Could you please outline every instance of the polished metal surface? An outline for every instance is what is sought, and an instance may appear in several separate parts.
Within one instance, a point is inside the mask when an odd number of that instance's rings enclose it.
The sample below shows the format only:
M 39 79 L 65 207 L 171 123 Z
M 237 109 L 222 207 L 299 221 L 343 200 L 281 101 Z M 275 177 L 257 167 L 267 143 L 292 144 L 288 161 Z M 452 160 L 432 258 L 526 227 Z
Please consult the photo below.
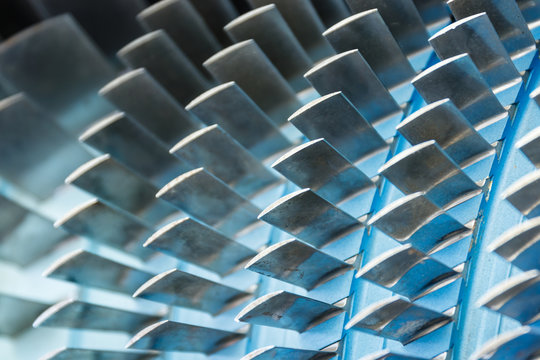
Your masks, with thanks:
M 388 144 L 384 140 L 347 98 L 342 92 L 335 92 L 314 100 L 301 108 L 289 117 L 289 121 L 303 133 L 308 139 L 313 140 L 323 138 L 350 161 L 354 163 L 387 148 Z
M 418 250 L 428 254 L 438 251 L 472 234 L 472 230 L 464 226 L 426 198 L 423 193 L 419 192 L 401 198 L 389 204 L 369 219 L 367 225 L 375 227 L 394 239 L 402 243 L 409 243 Z
M 96 2 L 92 0 L 81 0 L 77 1 L 65 0 L 40 0 L 31 2 L 40 17 L 47 18 L 68 13 L 71 14 L 85 32 L 104 54 L 108 60 L 118 65 L 114 60 L 116 50 L 135 37 L 142 35 L 144 30 L 136 20 L 137 13 L 143 10 L 146 5 L 144 0 L 131 0 L 127 2 L 124 0 L 108 0 L 106 6 L 96 6 Z
M 118 77 L 100 89 L 99 94 L 110 102 L 117 108 L 124 112 L 170 147 L 177 143 L 180 139 L 201 128 L 203 124 L 186 111 L 143 67 L 128 72 Z
M 224 30 L 223 27 L 239 15 L 238 10 L 232 1 L 226 0 L 227 1 L 219 0 L 207 0 L 205 1 L 190 1 L 192 6 L 196 9 L 198 13 L 204 20 L 206 24 L 220 43 L 224 46 L 228 46 L 231 42 Z
M 96 93 L 98 89 L 115 76 L 115 71 L 77 23 L 70 15 L 64 14 L 43 21 L 19 33 L 0 45 L 0 77 L 3 83 L 10 88 L 23 92 L 40 106 L 52 114 L 63 128 L 76 135 L 98 117 L 102 116 L 112 110 Z
M 508 359 L 519 360 L 524 360 L 533 359 L 538 356 L 540 349 L 540 332 L 537 328 L 531 327 L 521 327 L 508 332 L 504 333 L 488 342 L 479 350 L 471 356 L 471 360 L 504 360 Z
M 443 0 L 110 0 L 104 4 L 91 0 L 0 0 L 0 95 L 26 92 L 4 77 L 2 65 L 17 67 L 18 63 L 2 63 L 2 49 L 17 48 L 20 65 L 33 64 L 27 76 L 65 66 L 54 75 L 67 87 L 56 90 L 55 77 L 35 76 L 24 86 L 46 88 L 61 107 L 25 94 L 38 110 L 37 126 L 5 117 L 20 128 L 0 136 L 12 151 L 2 154 L 38 188 L 64 171 L 58 185 L 42 197 L 0 173 L 0 280 L 0 309 L 0 359 L 49 359 L 98 360 L 153 358 L 203 360 L 263 359 L 422 360 L 465 360 L 480 349 L 484 358 L 540 360 L 537 329 L 540 322 L 540 246 L 540 197 L 534 187 L 537 175 L 527 158 L 534 162 L 540 100 L 540 60 L 533 45 L 509 56 L 487 13 L 478 11 L 457 23 Z M 77 52 L 44 40 L 54 54 L 44 54 L 38 35 L 29 41 L 22 35 L 40 33 L 46 22 L 8 40 L 9 33 L 45 18 L 51 8 L 74 9 L 75 28 L 94 50 L 108 40 L 107 66 L 112 74 L 101 79 Z M 526 325 L 536 339 L 522 341 L 524 333 L 508 338 L 504 332 Z M 540 39 L 540 12 L 527 15 L 527 25 Z M 493 8 L 503 15 L 507 0 L 470 0 Z M 31 329 L 24 325 L 37 303 L 45 310 Z M 85 155 L 64 165 L 77 152 L 62 148 L 63 136 Z M 50 153 L 47 147 L 30 146 L 42 141 L 63 149 Z M 62 130 L 62 136 L 48 138 L 49 124 Z M 432 34 L 442 60 L 440 64 L 428 41 Z M 126 37 L 129 23 L 144 31 Z M 27 166 L 15 156 L 27 156 L 36 161 Z M 115 11 L 131 1 L 133 6 L 114 17 Z M 84 127 L 80 145 L 71 137 Z M 56 41 L 75 36 L 56 31 Z M 95 77 L 71 73 L 88 69 Z M 530 0 L 515 1 L 525 11 Z M 492 337 L 498 345 L 482 349 Z M 517 223 L 524 224 L 494 240 Z M 36 138 L 29 146 L 25 136 Z M 347 3 L 356 4 L 354 15 Z M 12 13 L 11 4 L 23 12 Z
M 246 197 L 250 197 L 278 183 L 280 179 L 267 168 L 232 137 L 217 125 L 212 125 L 194 132 L 183 139 L 171 148 L 169 152 L 177 157 L 186 161 L 194 167 L 202 167 L 228 185 L 239 194 Z
M 384 164 L 379 170 L 380 174 L 386 178 L 402 192 L 407 195 L 417 192 L 425 192 L 424 196 L 438 206 L 444 209 L 454 206 L 471 198 L 481 193 L 481 188 L 468 176 L 457 165 L 441 148 L 435 141 L 431 140 L 419 144 L 407 149 L 396 155 Z
M 540 127 L 534 129 L 524 136 L 516 143 L 516 147 L 534 164 L 536 168 L 540 168 Z
M 398 341 L 405 345 L 414 341 L 434 331 L 451 322 L 452 318 L 448 316 L 432 310 L 417 305 L 395 296 L 375 303 L 363 309 L 350 320 L 345 327 L 345 329 L 355 329 L 389 339 Z
M 430 34 L 432 29 L 438 29 L 451 21 L 450 16 L 450 12 L 446 4 L 446 0 L 413 0 L 414 3 L 424 23 L 428 29 L 428 31 Z
M 290 142 L 279 130 L 272 121 L 235 82 L 228 82 L 211 89 L 197 97 L 186 106 L 187 110 L 193 114 L 207 125 L 217 124 L 259 159 L 264 159 L 291 146 Z
M 322 35 L 325 28 L 314 7 L 311 1 L 307 0 L 297 0 L 293 1 L 287 0 L 246 0 L 255 8 L 274 3 L 277 8 L 298 40 L 314 61 L 320 60 L 325 57 L 333 54 L 331 47 Z
M 538 252 L 540 248 L 540 218 L 535 218 L 514 227 L 505 232 L 498 238 L 494 242 L 490 244 L 488 250 L 492 251 L 522 270 L 526 271 L 535 269 L 540 270 L 540 257 L 538 257 Z
M 238 305 L 245 301 L 253 295 L 251 293 L 243 291 L 211 281 L 201 277 L 175 269 L 171 269 L 155 276 L 144 283 L 133 293 L 133 297 L 143 298 L 144 299 L 169 305 L 189 308 L 204 311 L 214 315 Z
M 128 351 L 98 350 L 78 348 L 65 348 L 57 350 L 46 355 L 39 360 L 98 360 L 147 360 L 154 359 L 160 354 L 152 351 Z
M 516 1 L 508 0 L 478 0 L 474 1 L 462 0 L 449 0 L 448 4 L 455 18 L 459 20 L 478 13 L 485 12 L 490 19 L 498 35 L 507 51 L 514 60 L 522 56 L 527 52 L 536 50 L 535 41 L 517 5 Z
M 97 197 L 102 201 L 106 203 L 111 204 L 131 213 L 152 224 L 157 222 L 177 211 L 175 208 L 162 200 L 154 198 L 158 188 L 114 159 L 108 154 L 104 154 L 83 164 L 71 173 L 65 180 L 66 183 L 73 185 Z
M 538 38 L 538 28 L 539 24 L 538 20 L 540 20 L 540 3 L 536 0 L 516 0 L 517 3 L 522 15 L 535 39 Z
M 209 82 L 204 76 L 196 67 L 199 63 L 192 63 L 181 50 L 176 46 L 174 42 L 164 30 L 157 30 L 140 37 L 134 40 L 119 50 L 117 55 L 122 62 L 127 66 L 133 69 L 144 68 L 165 88 L 168 93 L 182 105 L 186 104 L 201 93 L 209 88 Z M 183 0 L 184 4 L 189 2 L 187 0 Z M 169 2 L 169 0 L 162 0 Z
M 299 42 L 278 10 L 275 4 L 271 4 L 265 6 L 259 7 L 244 14 L 235 19 L 225 26 L 224 29 L 228 35 L 234 42 L 238 42 L 253 39 L 279 71 L 289 82 L 294 89 L 299 90 L 306 88 L 308 84 L 302 76 L 313 64 L 311 60 Z
M 295 147 L 272 164 L 272 168 L 278 171 L 289 180 L 301 188 L 308 188 L 329 202 L 337 203 L 353 197 L 375 186 L 371 179 L 351 163 L 324 139 L 317 139 Z
M 365 356 L 358 360 L 428 360 L 427 358 L 423 358 L 419 357 L 400 354 L 396 352 L 393 352 L 389 350 L 384 350 Z
M 271 345 L 253 351 L 241 358 L 241 360 L 269 360 L 273 359 L 280 360 L 329 360 L 336 356 L 336 353 L 330 352 L 298 349 L 275 346 Z
M 358 13 L 343 20 L 326 30 L 323 34 L 332 45 L 337 52 L 341 53 L 349 50 L 358 49 L 360 53 L 375 73 L 384 86 L 390 90 L 395 87 L 409 82 L 416 75 L 415 71 L 409 62 L 382 18 L 378 10 L 376 8 Z
M 82 329 L 112 331 L 120 331 L 129 333 L 133 333 L 147 325 L 160 319 L 162 316 L 144 314 L 111 307 L 98 305 L 74 299 L 68 299 L 51 306 L 35 319 L 33 327 L 58 327 L 74 329 Z
M 150 181 L 157 186 L 162 186 L 178 175 L 193 168 L 190 164 L 169 154 L 167 146 L 123 113 L 114 113 L 96 122 L 79 137 L 80 141 L 101 152 L 110 154 L 116 160 Z
M 427 103 L 431 103 L 447 98 L 451 100 L 473 126 L 478 130 L 490 125 L 506 117 L 507 112 L 496 97 L 486 81 L 473 62 L 470 56 L 465 53 L 442 61 L 432 66 L 417 76 L 412 82 L 414 86 Z
M 312 0 L 311 2 L 318 14 L 325 27 L 328 28 L 340 21 L 351 15 L 351 12 L 348 6 L 344 0 Z
M 521 81 L 521 77 L 519 73 L 499 38 L 495 29 L 486 13 L 480 13 L 462 19 L 447 26 L 429 39 L 430 43 L 441 60 L 447 59 L 465 53 L 467 53 L 494 92 L 496 93 L 500 90 L 516 84 Z
M 259 273 L 310 290 L 326 282 L 343 274 L 353 269 L 351 265 L 325 253 L 307 244 L 295 239 L 290 239 L 282 241 L 263 250 L 246 264 L 245 269 Z
M 502 198 L 508 201 L 519 211 L 528 218 L 532 218 L 540 216 L 540 171 L 537 170 L 526 175 L 514 183 L 503 192 Z
M 264 111 L 272 118 L 275 124 L 280 125 L 286 122 L 286 117 L 302 105 L 291 87 L 254 40 L 249 39 L 225 48 L 205 61 L 203 65 L 213 76 L 217 80 L 222 83 L 233 81 Z
M 329 304 L 306 297 L 281 290 L 267 294 L 255 300 L 237 314 L 236 321 L 265 326 L 294 330 L 302 333 L 313 327 L 338 315 L 343 311 L 343 309 Z
M 53 222 L 5 197 L 0 194 L 0 211 L 2 215 L 0 218 L 0 259 L 21 266 L 28 266 L 54 249 L 60 243 L 67 238 L 67 233 L 60 229 L 54 228 Z
M 223 182 L 202 168 L 187 172 L 174 179 L 157 193 L 156 197 L 164 199 L 176 207 L 222 232 L 226 235 L 231 236 L 255 223 L 260 210 L 249 201 L 237 193 Z
M 211 354 L 231 345 L 245 337 L 245 334 L 204 327 L 165 320 L 151 325 L 137 333 L 129 342 L 125 347 L 136 349 L 150 349 L 166 351 L 181 351 Z
M 377 8 L 398 43 L 405 54 L 409 56 L 424 50 L 429 47 L 427 31 L 420 15 L 412 0 L 346 0 L 350 7 L 356 13 Z
M 384 86 L 358 50 L 354 49 L 336 55 L 326 59 L 313 67 L 304 76 L 322 96 L 339 91 L 353 104 L 367 121 L 374 124 L 393 118 L 401 116 L 402 110 Z M 362 83 L 362 87 L 357 85 Z
M 19 93 L 11 96 L 0 101 L 0 151 L 2 155 L 2 161 L 0 161 L 0 175 L 17 186 L 42 200 L 48 197 L 62 184 L 63 180 L 75 166 L 90 159 L 89 155 L 74 138 L 57 125 L 47 113 L 23 94 Z
M 472 127 L 470 123 L 449 99 L 444 99 L 432 103 L 411 114 L 400 123 L 397 127 L 397 131 L 405 137 L 413 146 L 429 140 L 435 140 L 440 147 L 458 164 L 462 167 L 466 166 L 482 159 L 494 153 L 495 149 Z
M 510 278 L 493 288 L 478 300 L 478 304 L 497 312 L 515 319 L 525 325 L 533 323 L 537 323 L 540 319 L 540 308 L 536 299 L 540 296 L 540 271 L 536 270 L 531 270 Z
M 202 223 L 190 218 L 183 218 L 172 222 L 164 226 L 154 233 L 144 244 L 145 247 L 162 252 L 168 255 L 193 263 L 222 275 L 224 275 L 237 269 L 257 254 L 255 251 L 231 239 L 212 228 Z
M 55 222 L 54 226 L 59 227 L 71 234 L 82 236 L 94 241 L 116 248 L 124 250 L 136 255 L 145 257 L 151 254 L 150 251 L 141 247 L 142 243 L 146 237 L 150 235 L 152 230 L 149 226 L 134 216 L 126 212 L 112 208 L 96 199 L 92 199 L 74 208 Z
M 415 249 L 409 244 L 386 251 L 362 267 L 356 275 L 357 278 L 362 278 L 384 287 L 395 293 L 405 296 L 413 301 L 455 281 L 461 275 L 440 262 Z
M 31 299 L 27 299 L 3 293 L 0 293 L 0 336 L 7 337 L 16 336 L 31 327 L 32 323 L 37 316 L 50 306 L 45 303 Z
M 61 257 L 52 264 L 44 271 L 43 275 L 52 278 L 71 282 L 83 286 L 89 286 L 132 295 L 139 286 L 153 277 L 152 273 L 132 267 L 104 257 L 89 251 L 82 249 L 77 249 Z
M 317 195 L 309 189 L 302 189 L 285 196 L 279 199 L 270 205 L 259 214 L 258 218 L 316 247 L 322 247 L 351 233 L 362 228 L 363 224 L 358 220 Z
M 198 69 L 204 71 L 202 65 L 203 61 L 221 49 L 221 45 L 209 28 L 207 24 L 197 10 L 202 5 L 194 5 L 202 1 L 193 2 L 186 0 L 161 0 L 144 10 L 136 17 L 143 26 L 152 31 L 162 29 L 169 35 L 174 42 Z

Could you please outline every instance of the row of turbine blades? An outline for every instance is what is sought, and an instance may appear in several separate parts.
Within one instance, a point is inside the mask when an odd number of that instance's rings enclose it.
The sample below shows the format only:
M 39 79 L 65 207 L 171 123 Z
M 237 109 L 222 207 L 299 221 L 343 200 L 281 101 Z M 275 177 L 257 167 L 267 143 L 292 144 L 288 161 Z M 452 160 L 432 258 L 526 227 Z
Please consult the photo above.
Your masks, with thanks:
M 450 20 L 444 3 L 435 1 L 443 15 L 431 19 L 417 0 L 346 0 L 353 13 L 336 23 L 324 24 L 309 1 L 249 0 L 256 8 L 221 25 L 233 45 L 224 47 L 188 0 L 164 0 L 141 11 L 136 18 L 149 32 L 118 50 L 117 57 L 130 70 L 118 75 L 70 16 L 60 15 L 24 32 L 0 46 L 0 80 L 19 93 L 0 101 L 0 147 L 5 155 L 0 174 L 17 188 L 41 200 L 48 199 L 62 180 L 94 196 L 58 218 L 53 229 L 42 215 L 3 195 L 2 206 L 10 215 L 2 219 L 0 257 L 25 267 L 72 235 L 89 239 L 93 249 L 80 248 L 66 254 L 46 270 L 45 276 L 141 299 L 137 310 L 81 297 L 52 304 L 4 295 L 0 299 L 21 314 L 20 327 L 2 331 L 15 334 L 41 311 L 33 326 L 124 332 L 132 336 L 126 346 L 135 351 L 67 349 L 48 355 L 47 359 L 68 359 L 99 355 L 112 358 L 143 359 L 170 352 L 215 353 L 243 345 L 257 327 L 272 327 L 295 332 L 296 347 L 261 346 L 243 359 L 326 359 L 340 354 L 349 329 L 386 339 L 399 348 L 369 355 L 365 359 L 421 359 L 447 356 L 449 343 L 430 354 L 405 346 L 452 325 L 458 299 L 432 303 L 422 300 L 451 285 L 459 290 L 464 258 L 456 261 L 443 250 L 470 242 L 480 200 L 489 193 L 489 172 L 527 70 L 537 53 L 535 41 L 516 1 L 454 0 L 447 4 L 457 21 L 445 27 Z M 534 290 L 536 273 L 528 272 L 485 301 L 487 305 L 530 325 L 536 314 L 516 313 Z M 529 177 L 508 191 L 507 199 L 526 216 L 535 217 L 534 179 Z M 393 294 L 358 309 L 353 283 L 365 280 Z M 375 235 L 393 239 L 391 248 L 370 259 L 362 259 L 360 248 Z M 388 186 L 401 195 L 379 209 L 372 206 Z M 537 352 L 535 328 L 523 328 L 517 337 Z M 534 162 L 535 146 L 532 132 L 520 148 Z M 412 110 L 410 100 L 415 90 L 427 104 Z M 175 317 L 175 308 L 200 311 L 200 324 L 182 310 Z M 535 258 L 519 244 L 519 259 L 525 262 Z M 506 313 L 492 303 L 502 297 L 510 304 Z M 36 53 L 51 67 L 35 69 Z M 94 111 L 73 106 L 75 99 L 83 99 Z M 504 354 L 514 356 L 526 346 L 520 343 Z M 533 289 L 521 297 L 514 296 L 516 287 Z M 145 300 L 161 305 L 154 311 L 144 309 Z M 456 209 L 465 205 L 472 209 L 463 217 Z M 80 61 L 75 71 L 63 58 Z M 481 358 L 497 358 L 499 352 L 488 351 Z M 441 62 L 429 62 L 434 49 Z M 255 273 L 281 281 L 271 283 Z M 39 235 L 39 247 L 31 240 Z M 159 264 L 178 264 L 165 269 Z

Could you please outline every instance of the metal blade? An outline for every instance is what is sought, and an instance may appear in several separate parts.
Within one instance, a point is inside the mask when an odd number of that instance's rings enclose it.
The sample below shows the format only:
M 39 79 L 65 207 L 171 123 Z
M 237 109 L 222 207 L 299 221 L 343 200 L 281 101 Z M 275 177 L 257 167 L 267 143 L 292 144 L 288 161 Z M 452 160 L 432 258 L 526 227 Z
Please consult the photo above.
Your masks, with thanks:
M 252 294 L 248 292 L 242 291 L 175 269 L 171 269 L 153 277 L 143 284 L 134 292 L 133 297 L 137 297 L 169 305 L 185 307 L 208 312 L 214 316 L 226 310 L 236 306 L 246 301 Z
M 232 43 L 223 29 L 224 26 L 238 16 L 239 14 L 232 1 L 226 0 L 227 1 L 219 0 L 207 0 L 205 1 L 190 1 L 192 6 L 196 9 L 198 13 L 204 20 L 206 24 L 218 40 L 223 46 L 227 46 Z
M 351 16 L 343 20 L 326 30 L 323 34 L 329 41 L 337 52 L 343 52 L 354 49 L 358 49 L 361 54 L 380 80 L 384 86 L 392 92 L 392 89 L 409 83 L 417 74 L 402 51 L 377 9 L 371 9 Z M 399 99 L 398 103 L 409 101 L 410 93 L 408 93 L 406 98 Z
M 130 340 L 126 347 L 136 349 L 150 349 L 166 351 L 184 351 L 211 354 L 229 346 L 244 338 L 245 334 L 192 325 L 165 320 L 149 326 L 138 333 Z
M 404 355 L 393 352 L 389 350 L 384 350 L 365 356 L 358 360 L 428 360 L 427 358 L 423 358 L 412 356 Z
M 76 140 L 63 130 L 41 109 L 23 94 L 19 93 L 0 101 L 0 150 L 3 155 L 3 159 L 0 163 L 0 175 L 14 184 L 42 200 L 50 196 L 74 167 L 81 163 L 90 159 L 90 155 L 84 150 Z
M 245 265 L 245 269 L 252 271 L 302 287 L 308 290 L 312 289 L 353 269 L 351 265 L 342 261 L 296 239 L 290 239 L 278 243 L 271 246 L 262 251 Z
M 389 204 L 369 219 L 367 225 L 375 227 L 394 239 L 402 243 L 409 243 L 417 249 L 428 254 L 436 252 L 472 234 L 472 230 L 464 226 L 426 198 L 423 193 L 415 193 L 397 200 Z
M 253 39 L 283 76 L 291 85 L 297 91 L 307 88 L 308 84 L 302 75 L 311 67 L 313 63 L 299 42 L 278 10 L 275 4 L 271 4 L 265 6 L 259 7 L 240 16 L 232 21 L 224 27 L 225 31 L 234 42 L 240 42 L 246 40 Z
M 0 336 L 16 336 L 31 326 L 34 319 L 41 313 L 51 305 L 34 300 L 25 299 L 18 296 L 14 296 L 2 293 L 0 293 Z
M 176 101 L 143 67 L 121 75 L 100 89 L 99 94 L 140 124 L 170 147 L 176 144 L 179 140 L 202 127 L 202 123 L 193 117 L 182 107 Z
M 504 360 L 508 359 L 521 360 L 525 360 L 533 358 L 538 355 L 540 348 L 540 333 L 537 328 L 529 327 L 521 327 L 505 333 L 491 340 L 487 343 L 479 350 L 472 355 L 470 359 L 477 360 Z
M 320 18 L 326 28 L 328 28 L 340 21 L 351 15 L 351 11 L 344 0 L 313 0 L 311 2 Z
M 208 125 L 217 124 L 260 160 L 264 159 L 291 146 L 291 144 L 268 117 L 235 82 L 228 82 L 211 89 L 197 97 L 187 105 L 186 109 Z
M 450 17 L 450 13 L 445 0 L 413 0 L 414 3 L 420 15 L 430 34 L 439 29 L 443 26 L 451 21 Z
M 204 72 L 202 65 L 203 61 L 222 48 L 221 46 L 201 16 L 197 11 L 198 6 L 194 6 L 193 2 L 186 0 L 162 0 L 147 8 L 138 15 L 137 19 L 143 26 L 151 31 L 162 29 L 167 33 L 174 42 L 187 56 L 194 65 Z
M 74 299 L 69 299 L 60 302 L 50 307 L 40 315 L 33 323 L 33 327 L 58 327 L 74 329 L 82 329 L 112 331 L 119 331 L 132 333 L 145 326 L 160 319 L 162 316 L 151 315 L 128 311 L 115 308 L 92 304 Z
M 295 1 L 283 0 L 247 0 L 255 8 L 274 3 L 291 29 L 295 36 L 309 54 L 314 62 L 334 53 L 330 45 L 321 34 L 325 29 L 323 24 L 310 0 L 299 0 Z
M 255 350 L 244 356 L 241 360 L 269 360 L 273 359 L 280 360 L 328 360 L 335 357 L 336 353 L 320 351 L 297 349 L 283 347 L 279 347 L 271 345 L 273 346 L 268 346 Z
M 77 249 L 63 256 L 44 271 L 43 276 L 75 283 L 79 285 L 99 288 L 131 295 L 139 286 L 153 277 L 152 273 L 131 267 L 82 249 Z
M 143 240 L 150 235 L 152 229 L 132 215 L 110 207 L 96 199 L 92 199 L 76 207 L 55 222 L 54 226 L 59 227 L 72 234 L 79 235 L 100 243 L 132 253 L 133 255 L 146 257 L 152 254 L 152 252 L 141 247 Z
M 540 168 L 540 127 L 534 129 L 521 138 L 516 144 L 516 148 L 520 149 L 523 154 L 534 164 L 536 168 Z
M 9 87 L 23 92 L 39 105 L 52 114 L 63 128 L 74 134 L 78 133 L 98 117 L 104 116 L 113 109 L 96 95 L 96 90 L 115 76 L 114 70 L 86 34 L 70 15 L 65 14 L 48 19 L 25 30 L 0 45 L 0 77 Z M 40 66 L 46 62 L 48 66 Z
M 308 139 L 313 140 L 323 138 L 353 163 L 357 162 L 387 148 L 388 144 L 384 140 L 347 98 L 343 92 L 335 92 L 314 100 L 301 108 L 289 117 L 289 121 L 303 133 Z
M 294 91 L 254 40 L 249 39 L 230 46 L 207 59 L 202 65 L 212 74 L 214 78 L 223 83 L 231 81 L 235 81 L 258 106 L 270 116 L 276 125 L 281 125 L 286 121 L 286 117 L 301 105 Z
M 427 103 L 432 103 L 446 98 L 450 99 L 476 129 L 479 130 L 507 117 L 507 112 L 496 97 L 486 81 L 471 59 L 468 54 L 462 54 L 437 63 L 420 74 L 411 82 Z
M 517 91 L 522 80 L 520 75 L 498 36 L 496 31 L 486 13 L 483 13 L 464 18 L 446 27 L 429 39 L 430 42 L 441 61 L 464 53 L 468 53 L 474 63 L 489 85 L 496 94 L 513 86 L 515 90 L 504 104 L 506 105 L 514 103 Z
M 124 64 L 132 69 L 145 68 L 170 94 L 175 99 L 181 104 L 185 105 L 199 94 L 209 88 L 209 83 L 201 72 L 195 66 L 201 62 L 192 63 L 181 50 L 176 45 L 166 32 L 162 30 L 157 30 L 136 39 L 119 50 L 117 55 Z M 168 2 L 177 2 L 174 0 L 162 0 Z M 185 4 L 189 1 L 181 1 Z M 156 53 L 161 56 L 155 56 Z
M 53 222 L 33 212 L 5 197 L 0 194 L 0 210 L 2 214 L 0 221 L 0 258 L 5 261 L 14 263 L 21 266 L 29 266 L 36 260 L 53 250 L 55 246 L 67 238 L 67 233 L 59 229 L 54 228 Z
M 359 52 L 357 49 L 344 52 L 331 57 L 319 63 L 307 72 L 304 76 L 322 96 L 338 91 L 342 91 L 343 93 L 365 118 L 370 124 L 375 124 L 402 116 L 402 110 Z M 357 84 L 362 84 L 361 88 Z
M 516 62 L 519 71 L 527 70 L 536 48 L 535 41 L 515 1 L 503 0 L 480 0 L 472 2 L 465 0 L 449 0 L 448 4 L 455 18 L 458 20 L 483 12 L 487 14 L 504 46 L 512 59 Z M 526 61 L 520 67 L 519 58 L 524 58 Z
M 146 360 L 155 359 L 160 353 L 149 351 L 123 351 L 101 350 L 74 348 L 65 348 L 53 352 L 39 359 L 42 360 L 97 360 L 95 359 L 104 360 Z
M 249 248 L 229 238 L 208 226 L 193 219 L 189 218 L 184 218 L 165 225 L 156 232 L 145 242 L 144 246 L 154 250 L 160 251 L 168 255 L 191 262 L 200 266 L 206 268 L 219 274 L 224 275 L 237 269 L 250 258 L 254 257 L 257 253 Z
M 398 297 L 394 297 L 380 301 L 369 306 L 356 315 L 349 321 L 345 327 L 347 330 L 352 328 L 389 339 L 398 341 L 405 345 L 414 341 L 434 331 L 451 322 L 452 318 L 448 316 L 426 308 L 411 303 Z
M 317 195 L 309 189 L 302 189 L 283 197 L 270 205 L 259 214 L 258 218 L 316 247 L 322 247 L 351 233 L 362 228 L 363 224 L 358 220 Z
M 198 168 L 183 174 L 176 178 L 166 185 L 157 193 L 156 197 L 164 199 L 183 211 L 230 236 L 257 222 L 257 216 L 260 210 L 247 200 L 241 196 L 220 180 L 202 168 Z
M 329 304 L 306 297 L 280 290 L 263 296 L 257 299 L 244 308 L 236 317 L 236 321 L 265 326 L 288 329 L 297 331 L 301 333 L 338 315 L 343 311 L 343 309 Z
M 211 125 L 195 132 L 183 139 L 170 149 L 170 153 L 190 163 L 195 167 L 202 167 L 227 184 L 240 195 L 250 197 L 278 183 L 280 179 L 275 175 L 233 138 L 217 125 Z
M 379 169 L 380 173 L 405 194 L 411 194 L 415 192 L 425 192 L 424 196 L 438 206 L 444 209 L 449 208 L 467 200 L 481 193 L 481 188 L 468 177 L 459 167 L 440 147 L 435 141 L 430 140 L 407 149 L 396 155 Z
M 65 183 L 73 185 L 97 197 L 105 203 L 109 203 L 135 215 L 148 222 L 154 224 L 159 221 L 177 211 L 174 207 L 162 200 L 154 198 L 158 189 L 146 180 L 112 158 L 109 154 L 105 154 L 87 162 L 78 168 L 66 178 Z
M 494 153 L 495 149 L 472 127 L 470 123 L 449 99 L 444 99 L 430 104 L 415 112 L 410 115 L 399 124 L 396 128 L 413 146 L 429 140 L 435 140 L 448 155 L 458 164 L 463 167 L 476 162 Z
M 504 233 L 492 243 L 489 246 L 488 250 L 496 253 L 522 270 L 526 271 L 535 269 L 540 270 L 540 259 L 537 254 L 540 248 L 540 218 L 535 218 L 512 228 Z
M 537 323 L 540 318 L 540 308 L 537 299 L 540 293 L 540 271 L 536 270 L 531 270 L 517 276 L 507 279 L 482 296 L 478 301 L 478 305 L 487 307 L 492 310 L 515 319 L 524 324 Z
M 362 267 L 356 275 L 357 278 L 362 278 L 384 287 L 395 293 L 405 296 L 413 301 L 445 286 L 456 280 L 461 275 L 447 266 L 419 251 L 414 249 L 410 244 L 389 250 L 383 253 Z
M 115 113 L 98 121 L 80 136 L 79 140 L 103 153 L 108 153 L 119 162 L 136 172 L 143 177 L 148 179 L 157 186 L 162 186 L 178 175 L 193 168 L 190 164 L 169 154 L 166 146 L 142 127 L 134 122 L 123 113 Z
M 382 17 L 405 54 L 409 56 L 424 50 L 429 47 L 427 31 L 420 15 L 412 0 L 346 0 L 350 7 L 356 13 L 376 8 L 380 13 Z
M 512 184 L 511 186 L 507 188 L 501 196 L 504 199 L 508 201 L 519 211 L 528 218 L 532 218 L 540 216 L 540 198 L 539 194 L 540 186 L 540 171 L 536 171 L 526 175 Z
M 329 202 L 336 203 L 349 199 L 375 186 L 372 180 L 352 164 L 335 149 L 323 139 L 317 139 L 298 146 L 294 148 L 277 160 L 272 166 L 277 171 L 301 188 L 309 188 L 317 194 Z

